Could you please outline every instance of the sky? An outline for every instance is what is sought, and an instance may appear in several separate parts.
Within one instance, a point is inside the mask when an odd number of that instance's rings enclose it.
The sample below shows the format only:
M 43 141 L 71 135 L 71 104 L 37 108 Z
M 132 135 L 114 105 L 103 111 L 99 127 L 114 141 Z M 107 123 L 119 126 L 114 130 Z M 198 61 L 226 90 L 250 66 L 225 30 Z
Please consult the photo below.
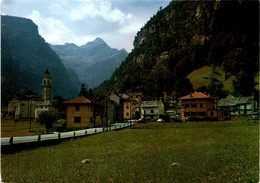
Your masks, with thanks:
M 2 8 L 1 13 L 3 15 L 8 15 L 22 17 L 31 19 L 38 27 L 39 33 L 49 44 L 60 45 L 67 43 L 73 43 L 79 46 L 83 45 L 93 40 L 98 37 L 103 39 L 111 48 L 123 49 L 124 47 L 129 53 L 133 48 L 133 43 L 135 35 L 148 20 L 158 11 L 160 7 L 165 8 L 170 2 L 170 0 L 0 0 Z

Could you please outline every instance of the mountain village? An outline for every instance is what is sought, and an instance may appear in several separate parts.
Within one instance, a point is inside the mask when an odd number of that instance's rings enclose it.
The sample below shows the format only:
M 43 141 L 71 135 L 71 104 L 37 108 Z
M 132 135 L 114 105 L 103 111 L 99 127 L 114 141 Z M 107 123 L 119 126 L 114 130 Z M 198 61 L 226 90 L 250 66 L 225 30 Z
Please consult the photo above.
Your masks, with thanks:
M 112 0 L 36 1 L 2 0 L 1 29 L 1 169 L 0 176 L 1 182 L 98 183 L 166 183 L 207 182 L 211 183 L 234 182 L 260 182 L 259 165 L 259 28 L 259 1 L 187 1 L 169 0 L 145 1 L 128 0 L 122 1 Z
M 165 97 L 158 99 L 149 99 L 140 92 L 126 92 L 121 94 L 111 93 L 108 95 L 103 103 L 95 99 L 90 98 L 84 84 L 82 84 L 78 97 L 64 101 L 61 105 L 65 106 L 63 111 L 59 111 L 65 113 L 66 119 L 60 119 L 65 127 L 93 128 L 95 127 L 108 126 L 115 123 L 131 121 L 140 122 L 173 122 L 194 121 L 209 120 L 207 121 L 228 120 L 240 118 L 247 119 L 258 119 L 259 114 L 258 101 L 254 99 L 254 93 L 252 96 L 236 97 L 229 95 L 225 98 L 220 99 L 201 92 L 194 92 L 182 97 L 175 99 L 168 97 L 165 93 Z M 54 106 L 51 97 L 51 75 L 47 69 L 42 78 L 42 97 L 38 96 L 32 91 L 30 90 L 19 96 L 15 96 L 9 100 L 7 111 L 2 111 L 2 117 L 14 119 L 17 121 L 25 119 L 37 119 L 41 112 L 53 110 L 58 113 L 58 108 Z

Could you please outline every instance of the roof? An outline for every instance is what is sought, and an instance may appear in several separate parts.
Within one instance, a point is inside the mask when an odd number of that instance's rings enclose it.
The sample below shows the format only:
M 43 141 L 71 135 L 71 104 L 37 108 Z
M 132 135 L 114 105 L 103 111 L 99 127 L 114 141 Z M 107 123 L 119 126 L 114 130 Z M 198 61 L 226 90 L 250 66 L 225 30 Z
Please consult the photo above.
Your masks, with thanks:
M 240 104 L 246 104 L 250 103 L 254 100 L 251 96 L 249 97 L 235 97 L 231 95 L 228 95 L 225 99 L 221 99 L 218 103 L 218 106 L 222 107 L 227 106 L 234 106 Z
M 35 106 L 52 106 L 52 102 L 50 101 L 46 101 L 44 102 L 43 102 Z
M 90 99 L 91 103 L 95 103 L 93 104 L 104 106 L 104 104 L 100 102 L 93 99 Z
M 39 101 L 43 99 L 30 90 L 29 90 L 27 91 L 21 95 L 14 95 L 13 98 L 12 98 L 8 101 L 12 102 L 11 101 L 21 100 L 19 101 L 23 100 L 27 100 L 32 99 L 30 100 L 37 101 L 35 100 Z
M 178 98 L 180 100 L 186 100 L 201 99 L 217 99 L 215 97 L 209 96 L 201 92 L 193 92 L 195 93 L 191 93 L 188 95 Z
M 110 100 L 108 101 L 115 106 L 119 106 L 119 105 L 116 101 Z
M 141 105 L 142 108 L 153 107 L 158 107 L 159 106 L 159 102 L 155 100 L 156 101 L 143 101 L 143 103 Z
M 65 102 L 62 103 L 67 104 L 89 104 L 94 103 L 92 104 L 100 105 L 104 106 L 105 105 L 100 102 L 93 99 L 89 99 L 84 96 L 79 96 L 79 97 L 65 101 Z
M 26 91 L 23 95 L 37 95 L 35 93 L 30 90 Z
M 238 101 L 238 104 L 244 104 L 251 103 L 254 99 L 250 96 L 248 97 L 240 97 Z
M 46 74 L 50 75 L 49 70 L 48 72 L 48 68 L 47 68 L 44 74 Z
M 123 94 L 122 93 L 120 97 L 122 98 L 120 99 L 129 100 L 132 98 L 130 96 L 124 93 Z

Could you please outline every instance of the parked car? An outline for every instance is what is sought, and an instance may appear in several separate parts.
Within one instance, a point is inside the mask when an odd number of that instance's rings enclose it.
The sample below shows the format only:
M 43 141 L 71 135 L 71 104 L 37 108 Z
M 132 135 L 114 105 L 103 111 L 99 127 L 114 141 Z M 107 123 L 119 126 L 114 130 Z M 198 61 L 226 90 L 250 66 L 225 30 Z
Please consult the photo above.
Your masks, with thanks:
M 158 119 L 157 122 L 164 122 L 164 120 L 162 119 Z

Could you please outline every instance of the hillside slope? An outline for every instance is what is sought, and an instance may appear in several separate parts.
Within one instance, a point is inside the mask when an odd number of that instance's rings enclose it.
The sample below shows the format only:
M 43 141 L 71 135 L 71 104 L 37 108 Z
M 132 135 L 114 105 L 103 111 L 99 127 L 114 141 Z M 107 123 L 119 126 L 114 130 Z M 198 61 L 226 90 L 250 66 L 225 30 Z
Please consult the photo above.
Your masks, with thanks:
M 84 45 L 80 47 L 74 44 L 56 45 L 50 45 L 53 50 L 58 54 L 66 68 L 71 68 L 78 76 L 81 81 L 87 84 L 89 88 L 93 88 L 101 83 L 105 80 L 109 79 L 115 69 L 120 66 L 121 62 L 127 57 L 128 53 L 124 49 L 120 50 L 110 48 L 101 38 L 96 38 L 95 40 Z
M 58 95 L 67 98 L 69 98 L 77 95 L 80 87 L 80 83 L 76 75 L 72 71 L 68 71 L 63 65 L 56 53 L 55 54 L 45 41 L 38 33 L 38 27 L 29 19 L 7 16 L 1 16 L 1 36 L 2 40 L 1 61 L 1 86 L 2 104 L 6 104 L 8 100 L 12 97 L 14 93 L 20 94 L 28 90 L 32 90 L 41 97 L 42 83 L 42 78 L 45 71 L 48 68 L 52 78 L 52 96 Z
M 134 41 L 134 49 L 128 56 L 118 69 L 114 72 L 111 78 L 95 89 L 96 95 L 103 95 L 107 90 L 114 91 L 123 92 L 127 90 L 136 91 L 142 91 L 145 95 L 159 97 L 164 91 L 170 94 L 174 93 L 177 97 L 187 94 L 193 90 L 193 86 L 187 76 L 195 70 L 208 66 L 214 68 L 218 68 L 226 74 L 223 82 L 233 79 L 232 86 L 233 90 L 229 90 L 223 89 L 222 83 L 214 80 L 217 78 L 208 78 L 208 82 L 213 84 L 197 86 L 198 91 L 209 92 L 217 96 L 224 96 L 230 93 L 241 95 L 251 95 L 256 84 L 254 79 L 258 72 L 258 51 L 259 21 L 258 23 L 259 3 L 256 1 L 251 2 L 239 1 L 198 1 L 194 2 L 184 1 L 172 1 L 165 9 L 158 11 L 156 15 L 151 18 L 137 34 Z

